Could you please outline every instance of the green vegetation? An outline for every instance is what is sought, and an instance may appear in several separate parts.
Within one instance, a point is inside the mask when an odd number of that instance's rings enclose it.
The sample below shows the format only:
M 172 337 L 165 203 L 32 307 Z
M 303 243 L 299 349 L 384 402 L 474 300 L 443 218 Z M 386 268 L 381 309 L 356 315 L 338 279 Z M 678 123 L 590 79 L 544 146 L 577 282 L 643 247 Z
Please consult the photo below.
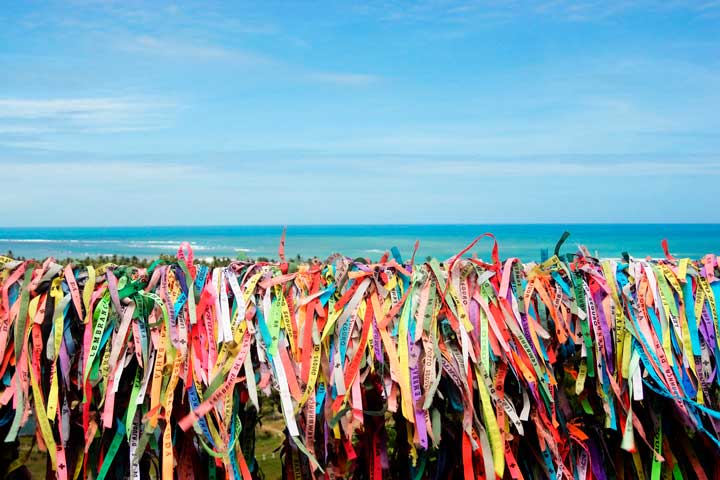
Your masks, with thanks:
M 275 418 L 267 418 L 256 430 L 255 457 L 266 479 L 274 479 L 281 478 L 281 466 L 280 451 L 284 438 L 284 422 L 282 416 L 279 415 Z
M 263 416 L 262 422 L 256 429 L 255 456 L 263 476 L 267 480 L 281 478 L 281 468 L 280 449 L 284 440 L 284 422 L 282 416 L 276 413 L 271 413 Z M 28 469 L 33 479 L 45 478 L 47 461 L 47 454 L 38 450 L 36 443 L 31 435 L 26 437 L 20 437 L 20 446 L 19 453 L 21 458 L 25 459 L 25 465 Z
M 154 257 L 146 257 L 115 255 L 107 255 L 80 257 L 55 258 L 55 262 L 61 265 L 71 264 L 77 267 L 85 267 L 89 266 L 98 267 L 108 265 L 130 266 L 140 268 L 149 268 L 154 262 L 171 263 L 178 261 L 174 255 L 162 254 Z M 195 265 L 205 265 L 211 268 L 227 266 L 233 262 L 241 262 L 246 263 L 263 262 L 276 263 L 277 259 L 265 257 L 250 258 L 243 254 L 235 258 L 223 256 L 203 257 L 195 257 L 194 261 Z M 299 264 L 315 262 L 318 258 L 305 258 L 298 255 L 287 260 L 290 272 L 296 271 Z M 22 261 L 29 260 L 23 256 L 17 256 L 10 250 L 4 255 Z M 33 259 L 41 262 L 44 259 Z M 358 261 L 365 261 L 363 258 Z

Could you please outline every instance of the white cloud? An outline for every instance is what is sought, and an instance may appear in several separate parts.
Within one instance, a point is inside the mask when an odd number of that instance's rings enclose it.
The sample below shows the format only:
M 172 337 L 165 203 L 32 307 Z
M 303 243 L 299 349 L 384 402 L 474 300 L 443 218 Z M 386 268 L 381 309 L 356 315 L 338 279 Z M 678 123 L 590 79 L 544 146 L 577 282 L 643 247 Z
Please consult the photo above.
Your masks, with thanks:
M 51 132 L 51 130 L 47 128 L 37 126 L 19 125 L 12 124 L 6 125 L 0 124 L 0 136 L 3 135 L 21 136 L 34 135 Z
M 381 77 L 375 75 L 365 74 L 344 73 L 332 72 L 315 72 L 307 74 L 306 78 L 311 81 L 321 83 L 335 84 L 341 86 L 365 86 L 377 83 L 381 81 Z
M 286 78 L 300 78 L 313 83 L 352 87 L 366 86 L 374 84 L 382 80 L 379 76 L 370 74 L 307 70 L 271 57 L 236 48 L 230 48 L 214 44 L 191 42 L 173 39 L 164 39 L 147 35 L 142 35 L 120 44 L 119 48 L 126 51 L 172 58 L 211 62 L 215 61 L 232 62 L 259 69 L 266 68 L 271 68 Z M 286 75 L 291 71 L 296 75 Z
M 55 118 L 86 120 L 107 120 L 145 113 L 149 110 L 170 107 L 171 103 L 137 99 L 106 97 L 98 97 L 94 98 L 66 98 L 44 99 L 0 98 L 0 118 L 32 119 Z
M 147 35 L 142 35 L 118 44 L 121 50 L 147 55 L 160 56 L 165 58 L 191 60 L 209 62 L 229 62 L 260 70 L 269 69 L 284 78 L 296 78 L 313 83 L 352 87 L 368 86 L 379 82 L 382 78 L 373 74 L 309 70 L 297 65 L 293 65 L 272 57 L 236 48 L 230 48 L 214 44 L 194 42 L 174 39 L 165 39 Z
M 119 185 L 129 182 L 147 184 L 155 184 L 159 178 L 174 180 L 189 177 L 202 171 L 190 165 L 162 164 L 153 164 L 137 162 L 79 162 L 75 161 L 59 162 L 44 162 L 20 162 L 3 164 L 3 171 L 11 178 L 21 178 L 27 176 L 32 176 L 42 182 L 55 183 L 59 181 L 57 176 L 61 175 L 62 181 L 71 182 L 71 186 L 83 187 L 101 178 L 114 179 L 114 183 Z
M 44 134 L 63 133 L 110 133 L 151 130 L 161 128 L 169 122 L 169 116 L 176 106 L 173 102 L 149 98 L 109 97 L 73 98 L 0 98 L 0 121 L 4 121 L 0 126 L 0 143 L 8 144 L 1 139 L 8 136 L 40 136 Z
M 460 1 L 422 0 L 410 3 L 390 0 L 379 2 L 364 2 L 352 9 L 356 13 L 377 16 L 387 21 L 420 22 L 428 21 L 435 22 L 442 21 L 453 24 L 475 24 L 479 21 L 485 24 L 539 16 L 572 22 L 598 21 L 618 16 L 631 11 L 641 11 L 647 13 L 662 13 L 676 11 L 686 12 L 697 17 L 710 17 L 720 12 L 720 2 L 713 0 L 700 1 L 694 0 L 616 0 L 612 2 L 606 2 L 594 0 L 548 0 L 541 2 L 534 0 L 518 0 L 501 2 L 494 0 L 464 0 Z
M 697 172 L 701 171 L 710 176 L 720 175 L 720 159 L 708 159 L 690 162 L 679 160 L 618 160 L 611 162 L 584 159 L 572 160 L 562 160 L 541 157 L 537 159 L 509 160 L 468 160 L 407 162 L 401 171 L 410 172 L 416 176 L 465 176 L 481 178 L 486 176 L 511 178 L 520 176 L 533 177 L 585 177 L 589 178 L 606 177 L 636 177 L 640 178 L 655 177 L 697 176 Z
M 672 191 L 687 191 L 703 179 L 714 181 L 720 173 L 720 157 L 702 159 L 694 169 L 681 159 L 654 163 L 651 159 L 617 159 L 605 164 L 583 158 L 572 160 L 545 158 L 446 161 L 441 158 L 358 158 L 350 162 L 326 158 L 309 170 L 305 162 L 295 170 L 280 167 L 272 160 L 258 166 L 229 169 L 226 163 L 213 165 L 146 162 L 100 157 L 67 161 L 54 156 L 52 161 L 28 162 L 8 156 L 2 163 L 5 188 L 0 189 L 0 204 L 22 204 L 24 209 L 11 209 L 5 219 L 6 225 L 126 225 L 257 224 L 359 222 L 397 223 L 550 222 L 616 221 L 628 222 L 705 221 L 717 219 L 694 207 L 698 204 L 712 204 L 712 189 L 698 189 L 696 202 L 678 202 Z M 285 185 L 269 201 L 265 192 L 269 184 Z M 321 195 L 305 187 L 309 181 L 326 185 Z M 387 208 L 368 212 L 367 205 L 387 204 Z M 63 188 L 63 204 L 58 208 L 57 187 Z M 637 202 L 637 193 L 642 192 L 642 202 Z M 115 208 L 119 201 L 124 208 Z
M 168 57 L 212 61 L 220 60 L 237 62 L 255 65 L 271 65 L 276 62 L 268 57 L 243 50 L 202 43 L 164 39 L 147 35 L 141 35 L 120 44 L 120 49 L 127 51 Z

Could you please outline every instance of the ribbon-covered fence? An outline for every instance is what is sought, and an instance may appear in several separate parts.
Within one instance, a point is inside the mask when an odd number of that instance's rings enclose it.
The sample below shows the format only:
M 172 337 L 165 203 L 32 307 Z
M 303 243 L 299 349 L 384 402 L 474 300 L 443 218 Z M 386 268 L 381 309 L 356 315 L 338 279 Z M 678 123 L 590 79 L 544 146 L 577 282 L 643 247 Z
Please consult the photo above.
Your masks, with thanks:
M 336 255 L 324 262 L 286 264 L 281 248 L 279 262 L 233 262 L 219 269 L 195 263 L 188 244 L 183 244 L 175 261 L 155 261 L 148 269 L 129 266 L 79 267 L 2 258 L 0 313 L 1 419 L 5 442 L 13 442 L 24 425 L 33 425 L 36 447 L 48 453 L 47 472 L 60 478 L 261 478 L 254 452 L 254 430 L 262 402 L 274 397 L 285 421 L 285 439 L 281 453 L 283 478 L 447 479 L 716 478 L 720 426 L 718 365 L 720 336 L 716 300 L 720 294 L 718 263 L 712 254 L 700 259 L 597 259 L 581 248 L 575 255 L 553 256 L 542 263 L 523 263 L 514 257 L 501 262 L 496 243 L 488 262 L 465 256 L 469 248 L 447 261 L 404 261 L 394 249 L 375 264 Z

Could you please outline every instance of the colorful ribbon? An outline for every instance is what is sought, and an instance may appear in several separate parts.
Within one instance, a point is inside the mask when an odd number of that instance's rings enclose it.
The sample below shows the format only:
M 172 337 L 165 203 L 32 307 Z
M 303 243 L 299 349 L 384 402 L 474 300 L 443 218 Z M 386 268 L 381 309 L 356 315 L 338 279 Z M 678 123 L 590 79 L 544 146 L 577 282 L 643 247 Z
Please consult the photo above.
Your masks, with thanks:
M 711 254 L 698 261 L 671 257 L 658 260 L 592 258 L 585 249 L 563 258 L 557 254 L 538 265 L 511 258 L 501 263 L 496 242 L 490 263 L 463 256 L 475 243 L 444 263 L 403 261 L 396 249 L 375 264 L 334 255 L 327 263 L 290 264 L 285 261 L 283 235 L 279 263 L 239 261 L 218 269 L 195 263 L 188 243 L 180 247 L 176 261 L 157 260 L 147 269 L 113 265 L 83 268 L 0 257 L 0 376 L 2 380 L 0 423 L 5 441 L 14 441 L 23 426 L 34 425 L 37 443 L 58 478 L 140 478 L 145 473 L 155 478 L 260 478 L 254 451 L 254 431 L 263 400 L 274 399 L 285 419 L 284 478 L 571 479 L 713 477 L 720 441 L 718 296 L 720 284 L 717 258 Z

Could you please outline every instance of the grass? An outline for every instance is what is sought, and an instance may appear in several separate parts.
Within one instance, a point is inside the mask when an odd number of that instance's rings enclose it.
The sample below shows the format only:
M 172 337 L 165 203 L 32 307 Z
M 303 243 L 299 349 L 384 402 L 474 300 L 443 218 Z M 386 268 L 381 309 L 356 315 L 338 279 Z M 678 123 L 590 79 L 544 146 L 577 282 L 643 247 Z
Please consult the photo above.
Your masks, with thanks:
M 276 419 L 266 416 L 263 420 L 263 425 L 256 428 L 256 436 L 255 453 L 256 459 L 263 473 L 268 480 L 281 478 L 281 465 L 279 448 L 282 444 L 284 439 L 283 428 L 284 430 L 284 422 L 281 416 L 278 415 Z
M 263 425 L 256 428 L 256 440 L 255 449 L 256 459 L 266 479 L 272 480 L 281 478 L 281 464 L 279 452 L 279 448 L 282 444 L 284 439 L 283 431 L 284 423 L 281 415 L 268 415 L 263 418 Z M 34 445 L 32 437 L 20 437 L 20 456 L 24 457 L 32 447 L 28 458 L 25 464 L 29 470 L 33 479 L 40 479 L 45 478 L 47 457 L 47 453 L 39 451 Z
M 32 478 L 35 479 L 45 478 L 46 463 L 47 459 L 47 454 L 38 450 L 32 437 L 28 436 L 22 436 L 20 439 L 19 454 L 22 459 L 30 452 L 25 465 L 29 470 Z

